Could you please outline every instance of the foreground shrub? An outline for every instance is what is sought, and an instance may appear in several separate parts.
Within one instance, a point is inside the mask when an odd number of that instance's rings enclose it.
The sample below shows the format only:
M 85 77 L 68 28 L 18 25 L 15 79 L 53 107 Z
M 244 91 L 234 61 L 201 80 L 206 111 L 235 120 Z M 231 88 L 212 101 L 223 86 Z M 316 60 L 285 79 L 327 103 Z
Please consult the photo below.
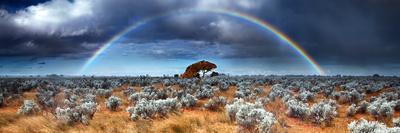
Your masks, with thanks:
M 24 100 L 24 101 L 23 105 L 21 105 L 17 112 L 18 115 L 32 115 L 40 111 L 39 110 L 39 109 L 37 105 L 31 100 Z
M 4 104 L 4 98 L 3 93 L 0 93 L 0 106 L 1 108 Z
M 110 89 L 97 89 L 96 91 L 96 95 L 107 98 L 111 96 L 112 94 L 112 90 Z
M 225 82 L 220 82 L 219 85 L 219 87 L 221 91 L 225 91 L 229 89 L 229 83 Z
M 225 97 L 221 96 L 217 97 L 214 97 L 208 100 L 208 102 L 203 106 L 207 109 L 212 110 L 218 110 L 220 106 L 221 107 L 225 106 L 226 102 L 227 102 Z
M 310 101 L 314 100 L 315 96 L 315 94 L 309 91 L 303 91 L 296 97 L 300 100 L 306 102 L 306 101 Z
M 108 98 L 105 102 L 107 109 L 109 109 L 111 111 L 116 111 L 118 107 L 119 107 L 121 103 L 121 99 L 120 98 L 115 96 L 112 96 Z
M 58 107 L 57 106 L 55 114 L 56 118 L 56 119 L 65 124 L 72 124 L 76 122 L 80 122 L 86 125 L 88 125 L 90 120 L 92 119 L 96 111 L 97 104 L 96 103 L 91 101 L 87 101 L 80 104 L 79 106 L 62 108 Z
M 199 88 L 201 89 L 196 90 L 195 96 L 197 96 L 195 97 L 201 99 L 205 98 L 209 98 L 213 96 L 214 95 L 214 91 L 212 87 L 209 85 L 204 85 Z
M 80 113 L 87 118 L 92 119 L 96 111 L 97 104 L 95 102 L 89 101 L 91 102 L 85 102 L 81 104 L 79 108 L 78 108 Z
M 273 125 L 276 121 L 272 113 L 267 112 L 263 109 L 262 105 L 249 103 L 243 101 L 245 100 L 242 99 L 235 99 L 233 103 L 231 104 L 227 104 L 225 107 L 226 113 L 230 120 L 234 121 L 235 119 L 239 125 L 239 129 L 256 129 L 254 130 L 262 133 L 271 131 Z
M 392 101 L 391 103 L 394 109 L 394 110 L 399 111 L 400 111 L 400 100 L 394 100 L 396 101 Z
M 51 85 L 45 85 L 47 86 L 38 87 L 37 90 L 38 91 L 36 95 L 37 103 L 43 107 L 47 108 L 51 108 L 52 109 L 56 107 L 56 106 L 55 102 L 54 97 L 58 92 L 59 90 L 55 87 Z
M 300 118 L 303 120 L 307 118 L 310 114 L 310 108 L 309 110 L 308 105 L 300 101 L 298 101 L 294 99 L 291 99 L 286 102 L 287 109 L 286 114 L 291 117 Z
M 328 99 L 330 100 L 325 100 L 313 105 L 311 108 L 310 113 L 310 117 L 311 121 L 315 123 L 320 124 L 324 123 L 326 125 L 330 125 L 330 124 L 333 119 L 337 114 L 336 109 L 336 102 L 332 100 Z
M 133 87 L 128 87 L 127 89 L 123 90 L 123 94 L 128 97 L 133 94 L 135 93 L 135 91 Z
M 182 106 L 188 107 L 192 107 L 196 104 L 197 100 L 193 95 L 187 94 L 181 98 L 181 102 Z
M 367 108 L 368 113 L 376 118 L 383 117 L 392 117 L 393 115 L 393 110 L 392 105 L 391 103 L 386 101 L 387 100 L 380 98 L 378 98 L 370 104 Z
M 271 129 L 276 120 L 275 119 L 273 114 L 269 112 L 267 112 L 263 109 L 258 108 L 256 109 L 249 106 L 245 106 L 241 108 L 240 108 L 236 115 L 236 117 L 238 125 L 239 125 L 248 129 L 250 129 L 254 127 L 256 127 L 256 131 L 260 132 L 261 133 L 270 132 Z
M 395 127 L 400 127 L 400 118 L 396 118 L 392 120 L 394 128 Z
M 96 96 L 92 94 L 87 94 L 82 98 L 80 99 L 80 103 L 90 102 L 94 102 L 95 104 L 96 100 Z
M 128 107 L 127 110 L 129 112 L 131 121 L 132 120 L 145 119 L 157 117 L 164 117 L 169 113 L 178 111 L 181 107 L 181 105 L 176 98 L 166 98 L 168 99 L 152 100 L 148 100 L 144 99 L 140 100 L 139 101 L 134 107 Z
M 289 90 L 282 88 L 284 87 L 280 84 L 276 84 L 271 87 L 271 91 L 268 95 L 268 98 L 272 100 L 273 102 L 277 96 L 278 97 L 282 98 L 288 95 L 290 95 L 290 94 Z
M 347 108 L 346 116 L 350 116 L 348 117 L 353 116 L 357 113 L 357 108 L 355 104 L 351 104 L 353 105 L 349 106 L 348 110 Z
M 348 126 L 348 131 L 352 133 L 393 133 L 400 132 L 400 128 L 396 127 L 392 128 L 388 128 L 385 124 L 375 121 L 373 121 L 369 122 L 364 119 L 359 119 L 361 120 L 351 122 Z
M 357 110 L 357 113 L 363 113 L 367 112 L 367 109 L 369 105 L 369 103 L 364 100 L 365 101 L 361 101 L 359 104 L 359 105 L 356 110 Z

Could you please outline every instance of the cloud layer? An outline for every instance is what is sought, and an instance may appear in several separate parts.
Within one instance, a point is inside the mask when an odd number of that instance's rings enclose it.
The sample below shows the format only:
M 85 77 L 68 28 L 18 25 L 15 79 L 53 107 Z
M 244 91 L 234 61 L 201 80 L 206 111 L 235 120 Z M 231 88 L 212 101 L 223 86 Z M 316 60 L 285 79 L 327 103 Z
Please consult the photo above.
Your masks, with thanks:
M 399 1 L 353 0 L 337 0 L 333 1 L 325 0 L 298 1 L 286 0 L 241 0 L 233 2 L 229 0 L 137 0 L 51 0 L 47 1 L 11 2 L 6 0 L 0 3 L 0 57 L 38 57 L 87 58 L 110 38 L 133 23 L 145 18 L 170 11 L 186 8 L 220 8 L 234 10 L 246 13 L 267 21 L 296 41 L 321 64 L 327 66 L 348 66 L 354 68 L 360 68 L 364 66 L 374 67 L 384 64 L 396 70 L 400 63 L 399 56 L 400 44 L 400 26 Z M 159 44 L 160 50 L 145 53 L 149 56 L 171 58 L 202 58 L 198 55 L 204 54 L 203 48 L 195 47 L 187 47 L 186 51 L 176 47 L 166 48 L 165 44 L 173 42 L 201 42 L 204 47 L 209 47 L 215 51 L 230 51 L 216 54 L 219 58 L 267 58 L 281 60 L 285 60 L 293 58 L 298 58 L 295 52 L 272 34 L 259 28 L 251 23 L 224 15 L 201 13 L 182 13 L 151 22 L 135 33 L 128 34 L 122 43 L 128 44 L 132 43 Z

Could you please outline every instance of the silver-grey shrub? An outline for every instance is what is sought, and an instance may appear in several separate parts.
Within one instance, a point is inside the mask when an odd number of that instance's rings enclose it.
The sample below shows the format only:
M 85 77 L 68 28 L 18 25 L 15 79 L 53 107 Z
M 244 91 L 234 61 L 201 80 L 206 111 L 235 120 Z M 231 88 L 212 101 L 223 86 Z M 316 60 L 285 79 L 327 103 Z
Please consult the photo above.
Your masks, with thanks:
M 1 108 L 4 104 L 4 97 L 3 93 L 0 93 L 0 106 Z
M 221 91 L 225 91 L 229 89 L 229 86 L 230 84 L 226 82 L 220 82 L 219 85 L 219 87 Z
M 135 91 L 133 87 L 129 86 L 127 89 L 123 90 L 123 94 L 128 97 L 129 96 L 135 93 Z
M 96 91 L 96 95 L 101 96 L 107 98 L 111 96 L 112 94 L 112 90 L 110 89 L 97 89 Z
M 208 101 L 204 106 L 204 108 L 211 110 L 218 110 L 220 106 L 221 107 L 224 107 L 226 105 L 227 101 L 225 97 L 221 96 L 217 97 L 214 97 L 208 100 Z
M 310 114 L 310 110 L 308 106 L 309 105 L 300 101 L 298 101 L 294 99 L 291 99 L 286 102 L 287 109 L 286 114 L 291 117 L 300 118 L 303 120 L 307 118 Z
M 370 104 L 367 108 L 368 113 L 376 118 L 381 117 L 392 117 L 393 115 L 393 111 L 392 104 L 385 99 L 378 97 L 377 99 L 370 103 Z
M 96 103 L 92 102 L 86 102 L 79 105 L 80 106 L 61 108 L 62 107 L 57 107 L 55 113 L 56 119 L 65 124 L 72 124 L 76 122 L 80 122 L 86 125 L 90 124 L 89 123 L 89 120 L 92 119 L 96 111 L 96 107 L 97 107 Z
M 202 99 L 203 98 L 209 98 L 213 96 L 214 94 L 214 89 L 209 85 L 208 84 L 201 86 L 200 89 L 196 90 L 196 93 L 195 94 L 196 98 Z
M 107 109 L 109 109 L 111 111 L 116 111 L 117 109 L 120 105 L 122 101 L 119 97 L 114 96 L 110 96 L 105 102 Z
M 336 109 L 336 102 L 330 99 L 329 100 L 325 100 L 315 104 L 311 107 L 310 112 L 310 120 L 315 123 L 320 124 L 324 123 L 326 125 L 330 125 L 330 123 L 337 114 Z
M 393 126 L 396 127 L 400 127 L 400 118 L 395 118 L 391 121 L 393 122 Z
M 92 94 L 85 94 L 87 95 L 83 96 L 84 97 L 80 99 L 80 103 L 90 102 L 94 102 L 95 104 L 96 100 L 96 96 Z
M 356 110 L 357 110 L 357 113 L 365 113 L 366 112 L 369 105 L 369 103 L 364 100 L 365 101 L 361 101 L 358 106 Z
M 309 91 L 305 90 L 306 91 L 303 91 L 296 97 L 300 100 L 306 102 L 306 101 L 310 101 L 314 100 L 315 96 L 315 94 Z
M 39 111 L 39 107 L 31 100 L 24 100 L 23 105 L 21 105 L 17 112 L 17 114 L 22 115 L 32 115 L 38 112 Z
M 367 121 L 363 118 L 357 121 L 354 121 L 349 124 L 348 125 L 348 131 L 351 133 L 396 133 L 400 132 L 400 128 L 399 127 L 395 127 L 391 128 L 387 127 L 385 124 L 375 121 Z
M 192 107 L 196 104 L 197 100 L 193 95 L 187 94 L 185 95 L 181 98 L 181 102 L 182 106 L 187 107 Z
M 129 112 L 131 121 L 132 120 L 145 119 L 157 117 L 165 117 L 168 113 L 175 112 L 179 111 L 182 105 L 180 103 L 176 98 L 166 98 L 168 99 L 153 100 L 149 100 L 143 99 L 139 100 L 137 104 L 135 106 L 129 107 L 126 109 L 128 113 Z
M 86 118 L 92 119 L 94 115 L 97 110 L 97 104 L 95 102 L 89 101 L 88 102 L 84 102 L 80 104 L 79 109 L 80 111 L 79 112 Z M 88 123 L 87 121 L 83 121 L 84 123 Z
M 348 107 L 346 114 L 346 116 L 350 117 L 355 115 L 357 112 L 357 108 L 355 104 L 352 104 L 352 105 Z
M 260 133 L 269 132 L 271 131 L 272 127 L 276 122 L 276 120 L 273 114 L 265 111 L 262 105 L 258 104 L 254 104 L 246 102 L 245 103 L 243 99 L 234 99 L 234 102 L 225 106 L 226 115 L 228 116 L 230 120 L 234 121 L 235 119 L 238 124 L 240 130 L 241 128 L 250 129 L 254 129 Z
M 276 97 L 282 98 L 288 95 L 290 95 L 290 91 L 286 89 L 285 90 L 281 84 L 276 84 L 271 87 L 271 91 L 268 95 L 268 98 L 272 100 L 273 101 L 274 101 Z
M 394 110 L 399 111 L 400 111 L 400 100 L 394 100 L 396 101 L 391 101 L 392 107 L 393 105 Z
M 255 127 L 257 131 L 261 133 L 270 132 L 274 123 L 276 122 L 274 115 L 272 113 L 268 112 L 261 108 L 253 108 L 250 106 L 245 106 L 241 108 L 240 108 L 236 115 L 236 118 L 238 125 L 249 129 Z

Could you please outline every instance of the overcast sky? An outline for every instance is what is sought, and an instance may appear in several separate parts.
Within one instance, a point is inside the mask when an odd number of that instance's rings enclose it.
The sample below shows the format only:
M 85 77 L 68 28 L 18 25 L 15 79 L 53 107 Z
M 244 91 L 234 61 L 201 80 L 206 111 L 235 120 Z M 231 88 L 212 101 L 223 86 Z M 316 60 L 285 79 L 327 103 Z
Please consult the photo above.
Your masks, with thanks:
M 209 60 L 217 64 L 219 72 L 234 74 L 318 74 L 315 70 L 296 52 L 272 33 L 244 20 L 221 14 L 202 12 L 181 12 L 149 22 L 135 31 L 130 32 L 104 52 L 84 73 L 78 73 L 88 58 L 108 40 L 127 27 L 148 17 L 182 9 L 200 9 L 204 8 L 227 9 L 248 14 L 268 22 L 291 38 L 307 51 L 321 66 L 330 75 L 342 74 L 349 75 L 367 75 L 375 73 L 387 75 L 400 75 L 400 1 L 396 0 L 311 0 L 305 1 L 287 0 L 229 0 L 53 0 L 0 0 L 0 74 L 47 74 L 51 73 L 66 74 L 129 75 L 149 74 L 156 75 L 182 73 L 187 65 L 200 60 Z

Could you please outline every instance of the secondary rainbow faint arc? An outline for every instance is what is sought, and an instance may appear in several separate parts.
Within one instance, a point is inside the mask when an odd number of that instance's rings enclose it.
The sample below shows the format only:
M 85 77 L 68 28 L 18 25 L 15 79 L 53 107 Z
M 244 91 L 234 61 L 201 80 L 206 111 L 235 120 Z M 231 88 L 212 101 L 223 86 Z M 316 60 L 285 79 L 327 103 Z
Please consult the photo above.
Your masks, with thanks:
M 81 74 L 86 71 L 87 68 L 107 49 L 113 44 L 126 34 L 131 31 L 136 29 L 152 21 L 163 17 L 180 13 L 195 12 L 202 12 L 220 14 L 242 19 L 257 25 L 262 28 L 271 32 L 275 35 L 280 39 L 284 41 L 299 54 L 314 68 L 317 73 L 321 75 L 325 75 L 324 71 L 321 67 L 303 48 L 298 44 L 291 39 L 286 35 L 275 28 L 270 24 L 262 20 L 251 15 L 236 11 L 224 9 L 212 9 L 204 8 L 200 9 L 194 8 L 196 9 L 183 9 L 175 11 L 164 13 L 159 15 L 146 18 L 139 21 L 121 31 L 117 34 L 112 37 L 89 58 L 85 63 L 81 69 L 79 73 Z

